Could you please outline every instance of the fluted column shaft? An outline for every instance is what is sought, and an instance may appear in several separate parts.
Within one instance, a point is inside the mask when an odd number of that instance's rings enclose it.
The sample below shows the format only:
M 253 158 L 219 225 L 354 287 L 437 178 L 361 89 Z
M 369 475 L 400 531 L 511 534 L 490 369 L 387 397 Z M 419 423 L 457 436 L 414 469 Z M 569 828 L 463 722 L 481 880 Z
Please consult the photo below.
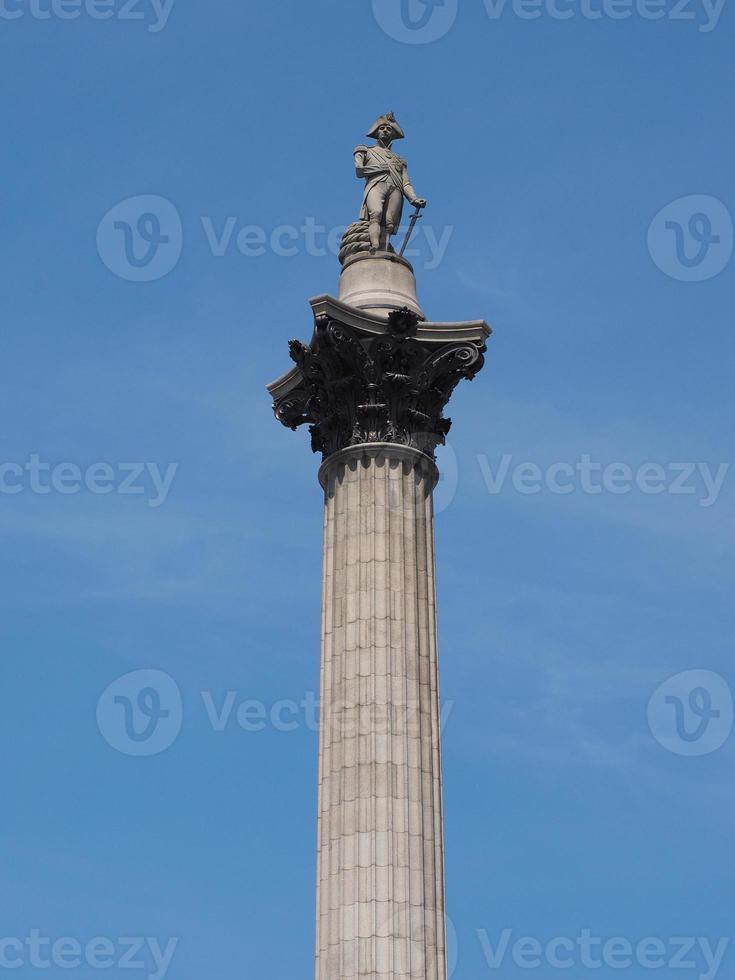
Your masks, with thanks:
M 319 778 L 317 934 L 316 980 L 446 980 L 446 957 L 441 770 L 432 492 L 437 476 L 435 463 L 423 453 L 408 447 L 383 443 L 352 447 L 330 456 L 319 471 L 325 495 Z

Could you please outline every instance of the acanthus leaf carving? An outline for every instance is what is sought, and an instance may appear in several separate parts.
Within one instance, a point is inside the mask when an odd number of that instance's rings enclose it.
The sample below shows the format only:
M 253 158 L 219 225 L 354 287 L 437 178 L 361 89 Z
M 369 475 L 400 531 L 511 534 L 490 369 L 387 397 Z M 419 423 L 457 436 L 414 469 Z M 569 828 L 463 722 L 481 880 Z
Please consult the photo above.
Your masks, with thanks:
M 368 334 L 328 316 L 317 317 L 310 345 L 295 341 L 289 343 L 290 356 L 300 371 L 300 379 L 274 405 L 276 416 L 283 424 L 293 429 L 308 423 L 314 452 L 321 452 L 325 458 L 348 446 L 370 442 L 391 442 L 414 447 L 433 458 L 437 446 L 443 444 L 452 420 L 443 417 L 443 412 L 459 380 L 473 378 L 483 366 L 484 340 L 451 342 L 438 346 L 416 339 L 418 317 L 407 308 L 389 314 L 386 334 Z

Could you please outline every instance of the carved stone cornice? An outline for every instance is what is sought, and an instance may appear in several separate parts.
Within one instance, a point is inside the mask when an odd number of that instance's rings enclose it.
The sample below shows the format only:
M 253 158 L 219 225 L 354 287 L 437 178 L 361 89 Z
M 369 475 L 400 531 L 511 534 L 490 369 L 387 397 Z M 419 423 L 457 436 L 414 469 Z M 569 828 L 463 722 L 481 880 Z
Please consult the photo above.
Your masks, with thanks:
M 471 380 L 484 366 L 485 341 L 491 330 L 483 321 L 454 324 L 434 324 L 423 321 L 409 309 L 395 310 L 387 319 L 356 310 L 326 296 L 312 301 L 315 317 L 314 333 L 308 345 L 295 340 L 288 345 L 295 368 L 269 386 L 277 419 L 290 429 L 309 424 L 313 451 L 322 453 L 324 460 L 347 447 L 371 443 L 390 443 L 413 447 L 433 459 L 436 447 L 444 442 L 452 421 L 442 414 L 456 385 L 463 379 Z

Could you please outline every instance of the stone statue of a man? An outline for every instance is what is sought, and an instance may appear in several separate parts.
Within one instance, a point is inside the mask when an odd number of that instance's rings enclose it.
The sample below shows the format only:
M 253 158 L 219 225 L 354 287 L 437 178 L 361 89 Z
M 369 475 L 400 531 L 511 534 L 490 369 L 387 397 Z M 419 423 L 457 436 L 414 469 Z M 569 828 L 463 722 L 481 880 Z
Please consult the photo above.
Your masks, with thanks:
M 391 112 L 378 118 L 367 135 L 377 141 L 373 147 L 358 145 L 354 152 L 357 177 L 365 179 L 366 184 L 362 204 L 360 219 L 369 222 L 370 251 L 387 250 L 390 238 L 398 230 L 401 220 L 404 196 L 411 204 L 419 208 L 426 207 L 427 201 L 417 196 L 410 182 L 406 161 L 392 152 L 391 145 L 394 140 L 404 138 L 405 134 Z

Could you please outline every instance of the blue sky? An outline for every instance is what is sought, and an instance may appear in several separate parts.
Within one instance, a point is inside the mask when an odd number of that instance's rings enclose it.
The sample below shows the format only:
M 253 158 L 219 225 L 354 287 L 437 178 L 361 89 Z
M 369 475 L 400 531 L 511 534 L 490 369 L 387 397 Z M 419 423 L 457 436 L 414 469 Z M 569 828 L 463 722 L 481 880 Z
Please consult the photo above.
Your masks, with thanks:
M 484 373 L 455 394 L 436 525 L 443 699 L 450 705 L 444 738 L 448 902 L 455 938 L 455 978 L 526 975 L 509 953 L 499 970 L 488 966 L 481 937 L 496 948 L 505 929 L 545 944 L 554 937 L 659 938 L 671 973 L 672 937 L 733 938 L 716 975 L 734 970 L 732 817 L 735 744 L 726 689 L 735 687 L 732 548 L 735 472 L 708 495 L 705 479 L 732 461 L 733 275 L 727 223 L 733 213 L 732 10 L 663 2 L 659 21 L 632 3 L 622 20 L 559 0 L 568 20 L 549 7 L 500 9 L 477 0 L 426 10 L 439 36 L 429 43 L 381 0 L 175 1 L 164 23 L 151 4 L 53 8 L 6 0 L 0 13 L 3 138 L 1 475 L 3 658 L 0 937 L 17 976 L 97 977 L 85 944 L 101 936 L 114 946 L 106 976 L 153 976 L 150 946 L 137 972 L 121 968 L 122 937 L 178 939 L 167 973 L 171 980 L 306 977 L 312 972 L 317 738 L 305 708 L 279 715 L 279 701 L 299 704 L 318 688 L 321 498 L 306 433 L 291 434 L 274 423 L 264 385 L 288 368 L 287 340 L 310 337 L 308 297 L 337 290 L 338 260 L 304 244 L 306 223 L 332 229 L 356 219 L 360 196 L 350 154 L 377 115 L 393 108 L 408 135 L 402 146 L 417 192 L 430 200 L 423 222 L 449 243 L 436 264 L 424 233 L 415 258 L 422 307 L 436 321 L 485 317 L 495 328 Z M 181 692 L 181 731 L 168 749 L 146 757 L 126 755 L 99 731 L 98 700 L 116 679 L 139 670 L 164 671 Z M 168 200 L 182 226 L 158 228 L 175 252 L 167 276 L 131 282 L 105 215 L 142 194 Z M 703 689 L 719 712 L 699 740 L 661 745 L 676 706 Z M 85 947 L 79 967 L 39 969 L 30 963 L 32 930 Z M 586 492 L 577 463 L 620 464 L 628 492 Z M 263 255 L 241 255 L 236 235 L 247 226 L 262 229 Z M 637 958 L 626 968 L 600 967 L 594 975 L 650 976 Z M 699 946 L 676 976 L 708 974 Z M 289 256 L 272 243 L 278 226 L 295 229 Z M 261 731 L 257 707 L 238 725 L 236 709 L 249 700 L 265 706 Z M 229 245 L 212 250 L 206 227 L 219 239 L 231 217 Z M 229 693 L 235 692 L 232 715 L 212 723 Z M 554 464 L 571 492 L 552 492 Z M 533 976 L 559 974 L 544 955 Z M 672 677 L 651 717 L 648 701 Z M 677 472 L 693 493 L 673 493 Z M 590 973 L 578 957 L 569 975 Z M 164 494 L 153 481 L 174 474 Z

